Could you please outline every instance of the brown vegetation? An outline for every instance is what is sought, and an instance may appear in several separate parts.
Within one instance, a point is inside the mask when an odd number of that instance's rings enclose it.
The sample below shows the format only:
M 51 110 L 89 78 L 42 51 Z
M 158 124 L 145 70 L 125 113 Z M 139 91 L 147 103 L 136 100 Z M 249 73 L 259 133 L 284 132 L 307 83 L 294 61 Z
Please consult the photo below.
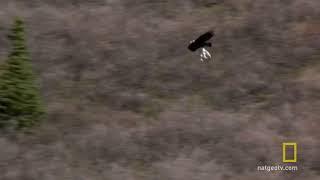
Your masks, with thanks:
M 164 1 L 138 0 L 133 1 L 101 0 L 44 1 L 36 0 L 21 1 L 15 0 L 0 0 L 0 59 L 4 60 L 8 51 L 8 43 L 5 37 L 14 17 L 21 16 L 26 20 L 29 48 L 37 71 L 40 75 L 42 89 L 49 115 L 47 120 L 30 134 L 11 135 L 3 133 L 0 139 L 0 179 L 11 180 L 31 179 L 52 180 L 107 180 L 142 180 L 203 180 L 207 179 L 222 180 L 263 180 L 302 179 L 315 180 L 320 178 L 320 142 L 319 59 L 319 32 L 320 2 L 316 0 L 258 0 L 188 0 Z M 272 173 L 258 172 L 255 167 L 260 164 L 266 165 L 281 164 L 281 145 L 282 141 L 297 141 L 299 146 L 298 163 L 300 170 L 292 173 L 280 172 Z M 196 55 L 187 51 L 187 43 L 196 36 L 213 27 L 217 35 L 213 42 L 214 62 L 201 63 Z

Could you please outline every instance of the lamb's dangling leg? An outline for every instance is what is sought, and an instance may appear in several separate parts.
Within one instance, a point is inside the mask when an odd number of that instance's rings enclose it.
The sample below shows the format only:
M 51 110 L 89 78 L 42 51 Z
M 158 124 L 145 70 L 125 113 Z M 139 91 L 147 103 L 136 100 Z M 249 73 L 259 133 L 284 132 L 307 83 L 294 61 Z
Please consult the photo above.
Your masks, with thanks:
M 203 63 L 204 59 L 204 55 L 201 51 L 200 58 L 200 59 Z

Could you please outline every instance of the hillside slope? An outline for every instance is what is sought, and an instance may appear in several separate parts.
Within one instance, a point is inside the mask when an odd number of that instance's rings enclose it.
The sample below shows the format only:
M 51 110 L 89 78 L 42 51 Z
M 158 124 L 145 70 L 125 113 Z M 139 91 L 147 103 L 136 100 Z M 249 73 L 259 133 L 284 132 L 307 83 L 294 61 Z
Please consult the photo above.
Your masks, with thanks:
M 28 32 L 28 41 L 34 65 L 40 76 L 42 91 L 48 111 L 48 119 L 29 135 L 2 134 L 0 138 L 0 179 L 13 180 L 29 179 L 56 180 L 102 179 L 124 180 L 204 180 L 208 179 L 221 180 L 273 180 L 298 179 L 315 180 L 320 178 L 320 120 L 320 101 L 319 62 L 320 2 L 316 0 L 285 0 L 281 1 L 271 0 L 188 0 L 162 1 L 140 0 L 132 1 L 98 0 L 48 1 L 30 0 L 26 2 L 15 0 L 1 0 L 0 5 L 0 60 L 5 59 L 9 48 L 6 35 L 14 17 L 19 15 L 25 19 Z M 281 143 L 292 140 L 298 143 L 298 172 L 259 172 L 256 165 L 267 165 L 282 164 Z M 188 51 L 187 46 L 188 42 L 209 29 L 215 29 L 216 36 L 213 40 L 213 62 L 202 63 L 197 55 Z

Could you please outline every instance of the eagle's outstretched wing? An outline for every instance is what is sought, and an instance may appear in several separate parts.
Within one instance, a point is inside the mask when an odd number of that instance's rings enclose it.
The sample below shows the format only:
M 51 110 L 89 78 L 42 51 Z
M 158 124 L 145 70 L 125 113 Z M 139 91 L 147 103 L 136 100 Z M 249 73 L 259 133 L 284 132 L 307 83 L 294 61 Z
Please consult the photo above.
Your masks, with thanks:
M 195 42 L 201 42 L 199 43 L 207 41 L 213 37 L 214 35 L 213 31 L 209 31 L 205 33 L 196 39 Z
M 206 45 L 206 41 L 207 41 L 213 37 L 214 35 L 213 31 L 209 31 L 205 33 L 198 37 L 196 40 L 189 44 L 188 49 L 192 51 L 196 51 L 197 49 L 202 47 Z

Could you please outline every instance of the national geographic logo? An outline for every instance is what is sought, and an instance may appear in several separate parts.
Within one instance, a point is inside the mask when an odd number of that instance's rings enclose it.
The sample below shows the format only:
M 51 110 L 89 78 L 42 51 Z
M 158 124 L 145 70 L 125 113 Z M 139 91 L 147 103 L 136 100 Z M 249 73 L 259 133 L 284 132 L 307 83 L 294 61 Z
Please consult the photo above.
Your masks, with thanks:
M 293 142 L 286 142 L 282 143 L 282 161 L 285 163 L 296 163 L 297 161 L 297 143 Z
M 292 163 L 296 163 L 297 161 L 297 143 L 295 142 L 283 142 L 282 145 L 282 162 L 285 163 L 285 164 L 278 164 L 266 165 L 258 165 L 257 168 L 258 171 L 265 171 L 269 172 L 272 171 L 298 171 L 298 167 L 297 165 L 293 165 Z M 287 163 L 291 163 L 290 164 L 286 164 Z

